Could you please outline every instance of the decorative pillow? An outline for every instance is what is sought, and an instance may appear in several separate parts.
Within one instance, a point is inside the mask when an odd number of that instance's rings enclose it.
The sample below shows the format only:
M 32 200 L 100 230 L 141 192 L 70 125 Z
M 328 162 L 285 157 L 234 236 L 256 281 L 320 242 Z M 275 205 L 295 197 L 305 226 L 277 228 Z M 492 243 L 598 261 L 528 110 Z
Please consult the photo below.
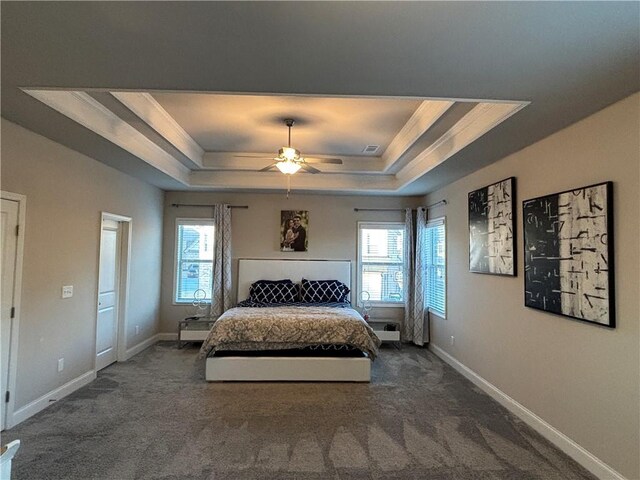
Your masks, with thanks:
M 350 291 L 350 289 L 342 282 L 335 280 L 310 280 L 302 279 L 301 288 L 301 301 L 306 303 L 315 302 L 345 302 Z
M 296 302 L 298 299 L 298 286 L 289 279 L 273 281 L 269 280 L 261 280 L 253 283 L 250 288 L 250 300 L 254 302 L 273 303 L 285 303 Z

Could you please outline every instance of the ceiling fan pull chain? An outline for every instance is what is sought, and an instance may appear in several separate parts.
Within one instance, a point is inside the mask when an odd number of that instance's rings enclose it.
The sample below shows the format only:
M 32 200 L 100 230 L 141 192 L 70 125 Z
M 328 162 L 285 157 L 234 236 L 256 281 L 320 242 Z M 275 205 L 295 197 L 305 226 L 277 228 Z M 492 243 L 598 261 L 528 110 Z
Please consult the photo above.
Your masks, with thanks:
M 289 174 L 286 175 L 287 179 L 287 199 L 289 199 L 290 193 L 290 183 L 291 175 Z

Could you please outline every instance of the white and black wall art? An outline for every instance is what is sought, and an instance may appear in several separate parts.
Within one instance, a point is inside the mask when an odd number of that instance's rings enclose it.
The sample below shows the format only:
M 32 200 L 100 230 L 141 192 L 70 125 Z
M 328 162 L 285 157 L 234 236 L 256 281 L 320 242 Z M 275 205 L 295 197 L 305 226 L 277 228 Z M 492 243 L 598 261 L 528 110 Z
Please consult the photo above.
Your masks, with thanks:
M 615 324 L 613 249 L 613 187 L 611 182 L 599 184 L 524 201 L 523 209 L 525 261 L 525 305 L 534 308 L 613 328 Z
M 516 276 L 515 228 L 514 230 L 515 212 L 514 204 L 515 198 L 515 178 L 511 177 L 504 180 L 469 193 L 468 198 L 469 232 L 469 271 L 476 273 L 480 273 L 511 276 Z

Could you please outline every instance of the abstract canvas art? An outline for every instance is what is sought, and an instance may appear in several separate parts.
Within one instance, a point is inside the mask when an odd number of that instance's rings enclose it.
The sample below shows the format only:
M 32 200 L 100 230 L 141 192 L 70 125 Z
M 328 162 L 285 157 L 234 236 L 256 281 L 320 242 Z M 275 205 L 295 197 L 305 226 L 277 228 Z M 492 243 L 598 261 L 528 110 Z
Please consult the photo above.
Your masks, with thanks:
M 612 182 L 598 184 L 524 201 L 523 209 L 525 261 L 525 306 L 609 327 L 615 327 L 613 249 L 613 211 Z
M 469 271 L 476 273 L 516 276 L 516 267 L 515 232 L 514 226 L 515 214 L 514 204 L 515 198 L 515 178 L 511 177 L 504 180 L 469 193 L 468 200 L 469 230 Z

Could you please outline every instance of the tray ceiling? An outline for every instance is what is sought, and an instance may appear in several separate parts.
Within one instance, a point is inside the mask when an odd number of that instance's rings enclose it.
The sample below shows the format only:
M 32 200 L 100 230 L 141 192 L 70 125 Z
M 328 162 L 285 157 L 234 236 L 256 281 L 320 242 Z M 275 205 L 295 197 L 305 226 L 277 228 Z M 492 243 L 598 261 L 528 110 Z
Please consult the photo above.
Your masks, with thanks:
M 296 122 L 292 134 L 295 147 L 308 154 L 343 155 L 364 155 L 363 150 L 368 145 L 379 145 L 381 153 L 422 102 L 413 99 L 339 98 L 302 96 L 193 94 L 183 93 L 153 93 L 153 97 L 204 150 L 217 152 L 224 151 L 262 152 L 275 151 L 287 142 L 287 131 L 283 123 L 283 118 L 294 118 Z
M 389 142 L 387 148 L 368 157 L 356 152 L 354 138 L 341 129 L 332 136 L 337 145 L 326 144 L 309 147 L 344 159 L 343 166 L 322 165 L 323 174 L 293 176 L 293 188 L 300 191 L 304 185 L 315 192 L 346 193 L 373 192 L 390 195 L 423 195 L 521 149 L 638 91 L 640 84 L 638 2 L 54 2 L 2 2 L 1 117 L 165 190 L 180 189 L 232 189 L 246 191 L 281 189 L 286 185 L 279 173 L 252 173 L 263 164 L 254 159 L 237 160 L 233 154 L 238 149 L 265 149 L 264 139 L 238 137 L 268 127 L 237 128 L 235 140 L 226 143 L 209 128 L 196 131 L 205 121 L 194 121 L 194 126 L 161 97 L 170 96 L 189 105 L 186 95 L 241 95 L 365 100 L 372 98 L 406 102 L 459 99 L 442 114 L 434 105 L 426 122 L 438 118 L 407 150 L 407 142 Z M 509 103 L 526 100 L 531 104 L 514 115 L 498 114 L 500 100 Z M 391 121 L 374 130 L 389 139 L 389 130 L 401 128 Z M 123 102 L 112 93 L 130 92 L 142 97 Z M 385 142 L 369 138 L 373 132 L 362 130 L 361 143 Z M 322 119 L 314 118 L 315 126 L 310 132 L 322 132 Z M 151 105 L 145 95 L 158 102 L 166 114 Z M 491 114 L 496 124 L 483 134 L 482 122 L 489 127 Z M 255 115 L 245 122 L 269 120 Z
M 285 118 L 297 119 L 292 134 L 292 145 L 308 157 L 341 157 L 342 165 L 320 164 L 318 174 L 297 173 L 292 177 L 291 188 L 320 192 L 401 194 L 405 188 L 526 106 L 528 102 L 465 101 L 442 99 L 416 99 L 270 95 L 249 95 L 129 92 L 23 89 L 26 93 L 140 159 L 188 188 L 218 190 L 282 190 L 287 178 L 277 170 L 264 172 L 258 171 L 271 164 L 278 149 L 287 143 L 287 130 L 283 122 Z M 372 143 L 381 146 L 374 155 L 364 155 L 363 150 Z M 247 154 L 258 154 L 263 158 L 246 158 Z

